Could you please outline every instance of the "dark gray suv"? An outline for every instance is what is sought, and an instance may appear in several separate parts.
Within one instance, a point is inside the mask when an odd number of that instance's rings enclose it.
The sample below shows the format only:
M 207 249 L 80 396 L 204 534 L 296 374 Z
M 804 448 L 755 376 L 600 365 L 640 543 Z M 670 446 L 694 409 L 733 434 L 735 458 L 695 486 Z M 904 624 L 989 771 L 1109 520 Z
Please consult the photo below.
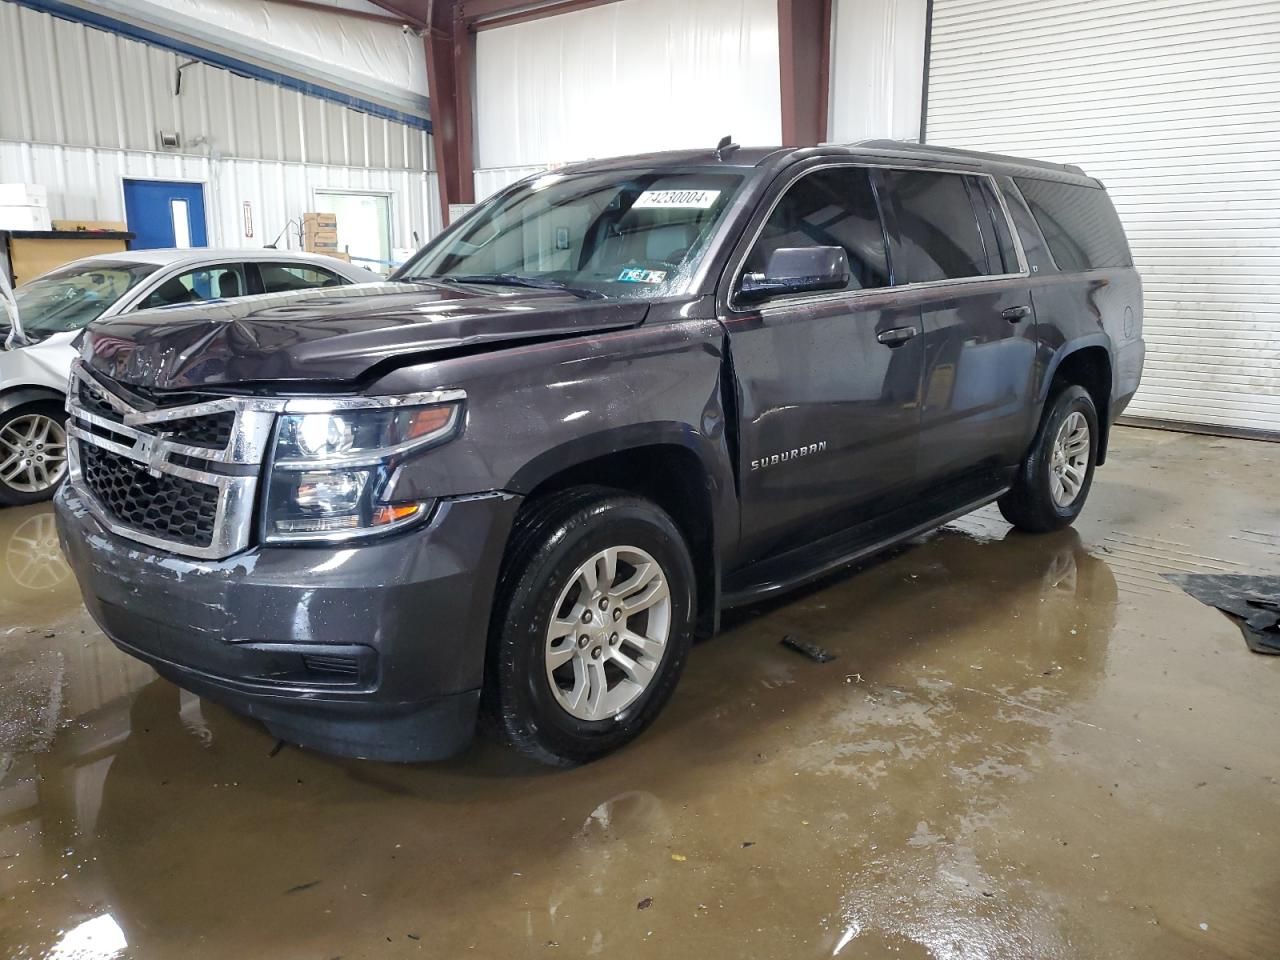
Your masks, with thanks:
M 638 735 L 672 694 L 694 637 L 714 633 L 722 610 L 779 593 L 994 500 L 1017 528 L 1044 532 L 1071 523 L 1083 506 L 1112 423 L 1138 387 L 1143 361 L 1141 285 L 1107 192 L 1078 168 L 885 141 L 844 147 L 679 152 L 588 163 L 537 176 L 493 196 L 432 242 L 389 282 L 114 318 L 87 329 L 69 396 L 70 480 L 56 498 L 60 532 L 89 609 L 112 640 L 178 684 L 262 720 L 280 738 L 327 752 L 400 761 L 443 757 L 466 745 L 483 710 L 504 739 L 525 754 L 556 765 L 590 761 Z

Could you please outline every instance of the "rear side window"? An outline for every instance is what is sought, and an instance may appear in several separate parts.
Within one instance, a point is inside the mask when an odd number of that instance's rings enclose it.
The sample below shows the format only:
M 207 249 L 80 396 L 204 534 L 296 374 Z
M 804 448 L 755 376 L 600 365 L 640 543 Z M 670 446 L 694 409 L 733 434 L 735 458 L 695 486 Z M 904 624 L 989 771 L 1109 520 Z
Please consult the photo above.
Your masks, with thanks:
M 345 285 L 347 281 L 335 273 L 315 266 L 264 262 L 258 264 L 265 294 L 322 287 Z
M 166 281 L 138 305 L 140 309 L 146 309 L 203 302 L 208 300 L 237 298 L 250 293 L 244 264 L 223 264 L 188 271 Z
M 1117 214 L 1105 190 L 1086 186 L 1018 177 L 1016 182 L 1045 238 L 1058 269 L 1068 272 L 1132 266 L 1132 257 Z
M 866 168 L 839 167 L 820 170 L 804 176 L 790 187 L 773 210 L 746 262 L 746 272 L 763 272 L 774 249 L 823 246 L 842 246 L 847 253 L 851 276 L 847 290 L 887 287 L 889 279 L 882 226 Z
M 996 236 L 991 235 L 992 223 L 981 191 L 980 178 L 948 173 L 900 170 L 886 170 L 883 175 L 887 194 L 893 207 L 897 224 L 897 244 L 894 250 L 895 282 L 914 283 L 966 278 L 1004 273 Z M 981 222 L 985 218 L 988 237 L 984 238 Z

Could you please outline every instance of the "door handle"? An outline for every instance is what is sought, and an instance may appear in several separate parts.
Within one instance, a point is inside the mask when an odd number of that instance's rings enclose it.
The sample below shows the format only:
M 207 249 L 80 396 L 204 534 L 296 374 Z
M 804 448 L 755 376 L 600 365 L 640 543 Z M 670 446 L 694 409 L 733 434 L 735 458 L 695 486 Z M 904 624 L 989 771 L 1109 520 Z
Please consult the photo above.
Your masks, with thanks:
M 1002 311 L 1002 317 L 1011 323 L 1015 323 L 1031 315 L 1031 307 L 1026 304 L 1007 308 Z
M 914 326 L 887 329 L 877 334 L 877 341 L 892 348 L 899 346 L 918 335 L 918 329 Z

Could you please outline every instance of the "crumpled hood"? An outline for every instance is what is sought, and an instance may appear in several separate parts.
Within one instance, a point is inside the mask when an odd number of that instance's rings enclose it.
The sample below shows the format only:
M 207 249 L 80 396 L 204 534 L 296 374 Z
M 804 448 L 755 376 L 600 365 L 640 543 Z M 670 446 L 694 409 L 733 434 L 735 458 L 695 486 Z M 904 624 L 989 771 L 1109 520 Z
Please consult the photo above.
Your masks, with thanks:
M 152 389 L 192 389 L 269 381 L 351 381 L 387 358 L 423 355 L 450 349 L 509 343 L 531 338 L 578 335 L 633 326 L 643 321 L 648 305 L 641 303 L 581 299 L 560 291 L 521 288 L 485 289 L 401 282 L 388 282 L 271 295 L 137 312 L 95 322 L 86 329 L 80 352 L 87 365 L 121 382 Z

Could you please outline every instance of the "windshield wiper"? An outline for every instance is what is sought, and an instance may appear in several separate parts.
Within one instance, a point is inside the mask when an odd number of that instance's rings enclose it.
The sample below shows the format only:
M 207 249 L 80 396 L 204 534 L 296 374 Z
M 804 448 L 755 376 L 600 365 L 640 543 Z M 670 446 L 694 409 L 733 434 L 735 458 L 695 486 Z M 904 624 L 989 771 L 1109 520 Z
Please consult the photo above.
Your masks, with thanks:
M 574 287 L 557 280 L 527 277 L 514 274 L 443 275 L 411 278 L 416 280 L 461 283 L 466 284 L 485 284 L 555 290 L 565 292 L 582 299 L 606 299 L 605 295 L 597 291 Z

